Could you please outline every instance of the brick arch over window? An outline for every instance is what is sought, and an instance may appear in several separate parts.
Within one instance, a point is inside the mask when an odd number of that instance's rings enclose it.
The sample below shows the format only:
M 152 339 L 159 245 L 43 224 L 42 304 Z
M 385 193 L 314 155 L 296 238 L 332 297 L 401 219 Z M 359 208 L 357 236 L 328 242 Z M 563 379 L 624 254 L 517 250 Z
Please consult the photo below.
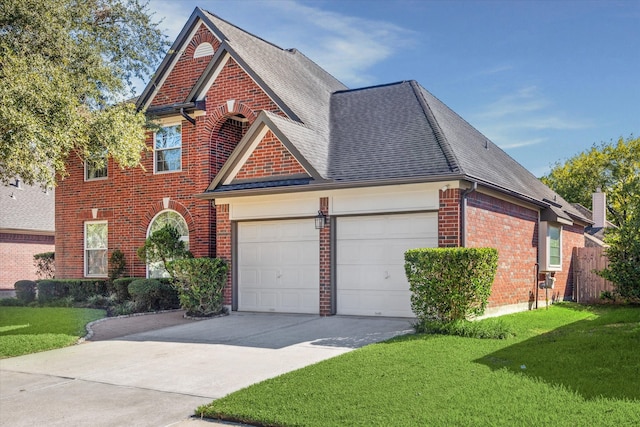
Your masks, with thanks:
M 243 103 L 232 101 L 231 101 L 212 109 L 208 109 L 207 114 L 207 120 L 205 126 L 206 131 L 209 135 L 209 142 L 211 149 L 212 179 L 222 167 L 231 153 L 245 134 L 251 124 L 255 121 L 257 114 Z M 243 122 L 233 119 L 239 116 L 247 120 Z
M 182 216 L 186 223 L 190 234 L 195 232 L 196 229 L 194 220 L 188 209 L 178 201 L 170 199 L 168 204 L 165 208 L 164 200 L 161 199 L 153 204 L 147 211 L 143 217 L 141 222 L 139 225 L 139 230 L 144 233 L 145 237 L 151 222 L 161 211 L 172 210 L 177 212 Z
M 219 47 L 220 43 L 210 31 L 203 25 L 201 25 L 197 32 L 186 47 L 184 53 L 185 56 L 190 58 L 193 57 L 195 51 L 199 45 L 203 43 L 210 43 L 215 51 Z

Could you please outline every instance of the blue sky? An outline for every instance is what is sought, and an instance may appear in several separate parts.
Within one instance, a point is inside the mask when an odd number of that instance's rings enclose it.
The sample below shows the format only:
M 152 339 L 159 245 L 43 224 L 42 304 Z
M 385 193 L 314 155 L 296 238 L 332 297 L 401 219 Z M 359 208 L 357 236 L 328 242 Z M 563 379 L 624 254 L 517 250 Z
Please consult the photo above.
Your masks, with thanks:
M 322 0 L 314 1 L 292 0 L 150 0 L 149 7 L 172 43 L 196 5 L 254 34 L 285 48 L 295 47 L 351 88 L 369 86 L 407 80 L 417 81 L 537 176 L 547 173 L 554 162 L 562 162 L 597 143 L 640 133 L 640 0 L 564 1 L 399 0 Z

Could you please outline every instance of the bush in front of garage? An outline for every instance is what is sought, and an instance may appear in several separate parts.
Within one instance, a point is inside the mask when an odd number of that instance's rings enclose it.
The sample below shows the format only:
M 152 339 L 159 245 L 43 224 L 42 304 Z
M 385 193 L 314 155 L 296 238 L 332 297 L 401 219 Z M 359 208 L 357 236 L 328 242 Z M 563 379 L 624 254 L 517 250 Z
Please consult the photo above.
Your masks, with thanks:
M 170 262 L 170 266 L 174 279 L 174 285 L 178 292 L 181 308 L 185 309 L 190 316 L 212 316 L 223 312 L 223 288 L 225 284 L 228 266 L 224 260 L 217 258 L 187 258 Z
M 446 323 L 463 320 L 483 314 L 487 304 L 497 269 L 498 253 L 495 248 L 426 248 L 409 250 L 405 254 L 405 272 L 410 285 L 412 309 L 418 318 L 418 325 L 428 322 L 439 322 Z
M 135 307 L 135 311 L 155 311 L 173 309 L 179 308 L 179 304 L 178 293 L 171 283 L 171 279 L 159 278 L 157 279 L 137 279 L 131 282 L 128 286 L 128 291 L 131 297 Z

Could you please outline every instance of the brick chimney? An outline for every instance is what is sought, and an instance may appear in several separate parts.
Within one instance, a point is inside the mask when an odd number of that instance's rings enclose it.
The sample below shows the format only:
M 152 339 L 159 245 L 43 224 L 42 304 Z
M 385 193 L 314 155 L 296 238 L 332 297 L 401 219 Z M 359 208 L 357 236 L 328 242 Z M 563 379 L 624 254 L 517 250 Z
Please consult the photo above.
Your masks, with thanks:
M 606 194 L 602 192 L 600 187 L 598 187 L 595 192 L 592 196 L 592 211 L 594 224 L 593 227 L 596 228 L 602 228 L 606 226 Z

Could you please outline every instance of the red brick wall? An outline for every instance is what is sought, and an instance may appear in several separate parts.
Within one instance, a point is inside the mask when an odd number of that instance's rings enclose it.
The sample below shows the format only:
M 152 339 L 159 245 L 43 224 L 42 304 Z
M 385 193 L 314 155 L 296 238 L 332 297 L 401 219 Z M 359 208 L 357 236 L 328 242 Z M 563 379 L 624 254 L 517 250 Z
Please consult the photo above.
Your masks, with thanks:
M 247 179 L 282 176 L 298 174 L 306 174 L 305 170 L 295 158 L 277 138 L 270 130 L 254 150 L 236 176 L 235 179 Z
M 35 280 L 37 279 L 33 256 L 36 254 L 47 252 L 53 252 L 55 248 L 53 236 L 6 233 L 0 233 L 0 289 L 13 289 L 15 283 L 19 280 Z
M 193 196 L 204 192 L 248 127 L 226 119 L 238 114 L 247 119 L 249 125 L 256 119 L 258 110 L 267 109 L 279 114 L 283 114 L 273 102 L 233 60 L 228 60 L 207 94 L 207 114 L 196 117 L 196 126 L 182 119 L 182 171 L 154 174 L 154 156 L 152 150 L 142 153 L 142 168 L 122 170 L 111 160 L 108 165 L 108 179 L 84 182 L 84 166 L 77 156 L 71 156 L 67 165 L 69 176 L 58 185 L 56 198 L 57 274 L 61 278 L 79 278 L 84 276 L 84 221 L 92 221 L 92 208 L 98 208 L 97 220 L 108 220 L 109 253 L 117 248 L 124 252 L 127 264 L 127 276 L 145 276 L 146 266 L 137 259 L 136 250 L 144 244 L 151 219 L 162 209 L 163 198 L 170 197 L 170 208 L 181 213 L 189 225 L 190 249 L 195 256 L 216 256 L 216 229 L 215 212 L 209 202 L 198 199 Z M 211 58 L 188 59 L 188 48 L 155 98 L 152 105 L 175 102 L 184 92 L 188 93 L 204 67 L 199 60 Z M 147 147 L 153 147 L 153 135 L 148 134 Z M 202 29 L 202 37 L 208 37 Z M 178 86 L 187 88 L 178 90 Z
M 319 209 L 327 218 L 325 227 L 319 231 L 319 271 L 320 289 L 319 298 L 320 316 L 326 316 L 331 315 L 331 301 L 332 297 L 331 282 L 331 245 L 330 240 L 331 226 L 329 221 L 328 202 L 328 197 L 321 197 L 320 202 Z
M 467 197 L 466 220 L 467 224 L 466 247 L 492 247 L 497 249 L 499 253 L 498 269 L 489 301 L 489 307 L 530 302 L 533 302 L 535 297 L 535 265 L 537 261 L 538 222 L 538 214 L 536 210 L 529 209 L 497 198 L 472 191 Z
M 223 300 L 224 298 L 224 304 L 230 306 L 232 303 L 232 236 L 231 223 L 229 213 L 229 204 L 216 206 L 215 212 L 217 228 L 215 237 L 216 241 L 217 257 L 226 261 L 228 265 L 227 281 L 225 286 Z
M 460 246 L 460 203 L 461 189 L 448 189 L 445 191 L 440 190 L 440 197 L 438 219 L 438 247 L 456 247 Z
M 171 73 L 165 80 L 151 104 L 151 106 L 159 106 L 185 102 L 186 98 L 202 73 L 213 56 L 206 56 L 197 58 L 193 58 L 193 54 L 197 46 L 203 42 L 210 42 L 216 51 L 221 44 L 206 27 L 205 25 L 201 25 L 192 39 L 186 46 L 183 53 L 175 53 L 181 55 L 176 63 Z

